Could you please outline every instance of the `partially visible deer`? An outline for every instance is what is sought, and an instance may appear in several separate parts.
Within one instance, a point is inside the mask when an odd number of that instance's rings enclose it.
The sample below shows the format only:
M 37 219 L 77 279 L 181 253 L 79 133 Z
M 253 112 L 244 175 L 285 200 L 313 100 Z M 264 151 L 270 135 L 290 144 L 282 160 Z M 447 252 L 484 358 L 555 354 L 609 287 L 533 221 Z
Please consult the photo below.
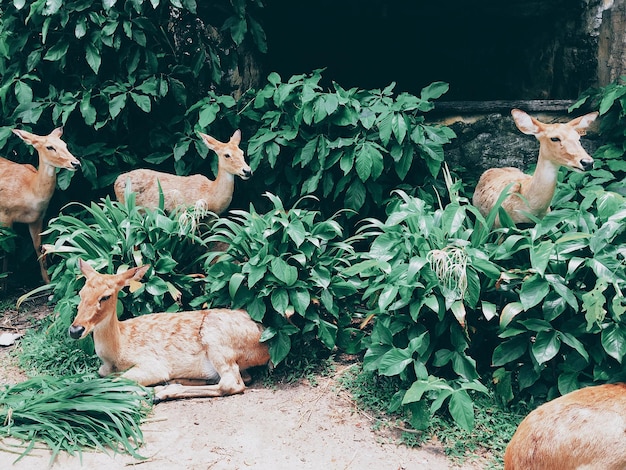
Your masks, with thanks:
M 179 176 L 147 169 L 138 169 L 119 175 L 114 184 L 114 189 L 117 200 L 124 203 L 126 186 L 130 184 L 130 190 L 135 193 L 135 200 L 137 205 L 153 209 L 159 206 L 159 183 L 162 190 L 164 199 L 164 209 L 168 212 L 172 212 L 179 207 L 186 207 L 199 205 L 204 209 L 219 215 L 227 209 L 231 202 L 234 190 L 234 175 L 238 176 L 245 180 L 252 176 L 252 171 L 245 161 L 243 152 L 239 147 L 241 132 L 237 129 L 228 142 L 223 143 L 206 134 L 199 133 L 206 145 L 218 155 L 218 172 L 215 180 L 210 180 L 203 175 Z
M 29 164 L 20 164 L 0 157 L 0 222 L 3 226 L 12 227 L 15 222 L 28 224 L 29 230 L 35 250 L 39 257 L 42 278 L 47 284 L 49 280 L 45 265 L 45 258 L 40 254 L 41 240 L 41 234 L 45 213 L 56 187 L 56 169 L 61 168 L 75 171 L 81 164 L 69 151 L 66 144 L 61 138 L 64 129 L 59 127 L 46 136 L 40 136 L 17 128 L 12 131 L 25 142 L 33 146 L 39 155 L 39 164 L 37 169 Z
M 626 470 L 626 383 L 592 386 L 574 391 L 542 405 L 533 411 L 522 421 L 506 449 L 504 460 L 504 470 L 569 470 L 573 469 L 602 470 Z
M 87 281 L 80 292 L 80 301 L 75 319 L 69 329 L 69 335 L 75 339 L 85 338 L 92 331 L 96 353 L 102 362 L 98 373 L 103 376 L 118 372 L 124 377 L 135 381 L 144 386 L 167 384 L 155 389 L 154 402 L 171 399 L 201 397 L 214 397 L 242 393 L 245 388 L 242 372 L 249 368 L 268 364 L 270 358 L 267 345 L 259 341 L 263 330 L 261 325 L 253 321 L 244 310 L 212 309 L 171 313 L 156 313 L 133 318 L 120 322 L 117 317 L 116 306 L 119 290 L 135 281 L 139 281 L 148 269 L 149 265 L 133 268 L 115 275 L 101 274 L 83 260 L 79 260 L 79 266 Z M 204 385 L 180 385 L 201 381 Z
M 593 168 L 593 160 L 580 144 L 580 137 L 585 134 L 588 127 L 598 116 L 597 112 L 590 113 L 565 123 L 545 124 L 518 109 L 513 109 L 511 113 L 518 129 L 525 134 L 534 135 L 539 141 L 540 145 L 537 165 L 533 175 L 528 175 L 516 168 L 509 167 L 489 169 L 482 174 L 474 192 L 473 203 L 485 217 L 492 210 L 502 192 L 511 184 L 509 195 L 501 205 L 515 223 L 532 223 L 533 221 L 527 214 L 542 219 L 547 213 L 555 191 L 559 169 L 563 166 L 576 171 L 585 171 Z M 495 227 L 500 226 L 499 218 L 496 218 Z

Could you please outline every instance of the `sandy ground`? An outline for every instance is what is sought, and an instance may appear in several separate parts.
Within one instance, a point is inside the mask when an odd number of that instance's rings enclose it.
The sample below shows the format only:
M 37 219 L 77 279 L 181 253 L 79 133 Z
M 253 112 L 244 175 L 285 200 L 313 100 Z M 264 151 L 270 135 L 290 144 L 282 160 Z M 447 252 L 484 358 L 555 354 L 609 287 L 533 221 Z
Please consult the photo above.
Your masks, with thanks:
M 483 468 L 478 461 L 462 467 L 453 466 L 436 443 L 413 449 L 397 444 L 399 432 L 389 428 L 373 431 L 374 419 L 356 408 L 349 394 L 339 386 L 335 377 L 318 377 L 314 387 L 306 381 L 295 385 L 283 385 L 273 388 L 264 387 L 262 383 L 254 383 L 241 395 L 219 398 L 184 400 L 161 403 L 155 406 L 149 419 L 142 427 L 145 443 L 139 451 L 146 460 L 139 460 L 124 454 L 107 454 L 100 452 L 85 452 L 80 456 L 60 455 L 51 468 L 60 470 L 89 469 L 115 470 L 136 467 L 141 470 L 228 470 L 249 469 L 288 470 L 297 469 L 360 470 L 440 470 L 458 468 L 465 470 Z M 33 470 L 49 468 L 49 450 L 37 449 L 14 465 L 17 455 L 0 450 L 0 469 Z M 13 346 L 0 348 L 0 383 L 14 383 L 26 378 L 8 353 Z M 336 369 L 339 375 L 346 366 L 341 365 Z

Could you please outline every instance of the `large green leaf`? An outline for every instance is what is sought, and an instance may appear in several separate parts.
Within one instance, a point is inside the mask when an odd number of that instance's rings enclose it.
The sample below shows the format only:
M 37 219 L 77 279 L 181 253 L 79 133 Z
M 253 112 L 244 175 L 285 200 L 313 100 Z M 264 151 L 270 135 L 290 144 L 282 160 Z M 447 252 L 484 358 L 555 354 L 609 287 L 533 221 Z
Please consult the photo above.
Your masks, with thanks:
M 520 300 L 525 310 L 528 310 L 543 301 L 550 291 L 550 285 L 542 276 L 535 274 L 523 282 L 520 294 Z
M 611 324 L 601 332 L 601 339 L 602 345 L 607 354 L 622 364 L 625 356 L 626 358 L 626 328 L 624 328 L 619 324 Z
M 559 352 L 561 344 L 561 340 L 557 331 L 551 330 L 553 331 L 541 331 L 537 334 L 531 349 L 533 355 L 539 364 L 543 364 L 554 358 Z
M 453 419 L 461 428 L 469 432 L 474 428 L 474 412 L 473 401 L 469 395 L 465 390 L 456 390 L 451 396 L 448 408 Z

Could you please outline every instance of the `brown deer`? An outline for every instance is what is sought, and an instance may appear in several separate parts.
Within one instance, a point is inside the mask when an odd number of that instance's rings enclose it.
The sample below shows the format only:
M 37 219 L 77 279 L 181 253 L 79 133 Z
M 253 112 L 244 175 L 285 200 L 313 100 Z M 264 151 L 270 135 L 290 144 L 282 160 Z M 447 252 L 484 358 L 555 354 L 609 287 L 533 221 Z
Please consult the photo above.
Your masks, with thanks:
M 488 169 L 481 176 L 474 192 L 473 203 L 485 218 L 493 208 L 503 191 L 510 185 L 509 195 L 501 205 L 515 223 L 533 223 L 528 214 L 540 219 L 547 213 L 555 191 L 559 169 L 563 166 L 576 171 L 585 171 L 592 168 L 593 160 L 580 144 L 580 137 L 585 134 L 587 128 L 598 116 L 597 112 L 590 113 L 565 123 L 545 124 L 518 109 L 513 109 L 511 113 L 518 129 L 525 134 L 534 135 L 540 142 L 538 161 L 534 174 L 529 176 L 516 168 L 509 167 Z M 495 222 L 496 227 L 501 226 L 498 216 Z
M 245 161 L 243 152 L 239 147 L 241 132 L 237 129 L 228 142 L 223 143 L 206 134 L 199 133 L 206 145 L 218 155 L 218 172 L 215 180 L 210 180 L 203 175 L 179 176 L 147 169 L 138 169 L 119 175 L 114 184 L 114 190 L 118 201 L 124 202 L 127 183 L 135 194 L 136 205 L 153 209 L 159 206 L 159 184 L 163 193 L 164 201 L 164 209 L 168 212 L 173 212 L 179 207 L 186 207 L 199 205 L 204 209 L 219 215 L 227 209 L 231 202 L 234 189 L 234 175 L 246 180 L 252 176 L 252 171 Z
M 96 353 L 102 362 L 99 372 L 101 376 L 118 373 L 145 386 L 166 384 L 155 389 L 154 401 L 183 398 L 224 396 L 243 392 L 245 388 L 242 372 L 249 368 L 268 364 L 270 358 L 267 345 L 259 341 L 263 330 L 261 325 L 253 321 L 244 310 L 212 309 L 171 313 L 155 313 L 118 322 L 116 307 L 119 290 L 133 282 L 139 281 L 148 269 L 149 265 L 133 268 L 115 275 L 100 274 L 85 261 L 79 259 L 79 266 L 87 281 L 80 292 L 80 301 L 75 319 L 69 329 L 69 335 L 75 339 L 85 338 L 92 331 Z M 200 381 L 205 385 L 188 385 Z
M 602 470 L 626 470 L 626 383 L 592 386 L 574 391 L 542 405 L 533 411 L 522 421 L 505 451 L 504 470 L 569 470 L 573 469 Z
M 0 224 L 7 227 L 12 227 L 15 222 L 28 224 L 29 230 L 35 250 L 39 257 L 42 278 L 48 284 L 49 278 L 46 270 L 44 257 L 40 255 L 41 239 L 41 234 L 45 213 L 56 187 L 56 169 L 60 168 L 75 171 L 80 165 L 79 160 L 70 153 L 65 142 L 61 138 L 64 129 L 59 127 L 46 136 L 40 136 L 17 128 L 12 131 L 25 142 L 33 146 L 38 153 L 39 164 L 37 169 L 29 164 L 20 164 L 0 157 Z

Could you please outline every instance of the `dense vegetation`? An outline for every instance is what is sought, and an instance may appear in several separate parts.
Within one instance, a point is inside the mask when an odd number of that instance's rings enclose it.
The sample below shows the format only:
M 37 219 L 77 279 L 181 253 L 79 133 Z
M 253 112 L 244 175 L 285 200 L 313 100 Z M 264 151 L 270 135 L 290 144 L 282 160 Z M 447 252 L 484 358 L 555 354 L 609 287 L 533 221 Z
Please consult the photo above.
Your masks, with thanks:
M 426 429 L 433 414 L 445 411 L 463 429 L 473 428 L 476 397 L 492 393 L 503 404 L 521 400 L 540 401 L 585 385 L 619 379 L 626 350 L 626 304 L 624 171 L 626 87 L 621 82 L 581 97 L 600 109 L 605 144 L 595 155 L 597 168 L 584 174 L 568 174 L 559 185 L 551 213 L 534 227 L 522 229 L 505 223 L 503 228 L 492 229 L 497 210 L 484 219 L 463 195 L 470 191 L 444 167 L 444 145 L 456 136 L 448 127 L 429 125 L 424 116 L 447 90 L 446 83 L 432 83 L 417 96 L 395 92 L 393 84 L 381 90 L 344 89 L 338 84 L 321 89 L 322 69 L 285 79 L 272 72 L 260 86 L 234 93 L 222 80 L 237 58 L 225 53 L 249 45 L 265 51 L 262 28 L 248 13 L 262 6 L 257 0 L 223 2 L 216 30 L 225 43 L 193 42 L 194 54 L 174 47 L 179 18 L 194 18 L 211 25 L 193 0 L 104 2 L 104 7 L 85 1 L 38 1 L 28 5 L 19 1 L 3 4 L 0 28 L 0 103 L 6 127 L 0 128 L 0 144 L 11 153 L 16 142 L 8 138 L 15 123 L 35 128 L 67 124 L 66 141 L 83 162 L 83 176 L 60 173 L 59 188 L 107 188 L 118 173 L 130 167 L 151 166 L 183 175 L 216 166 L 194 132 L 199 130 L 226 137 L 235 128 L 244 129 L 245 151 L 256 175 L 237 190 L 248 203 L 217 219 L 190 212 L 166 215 L 160 210 L 141 212 L 131 198 L 125 205 L 104 198 L 66 206 L 50 223 L 45 237 L 55 254 L 51 274 L 56 315 L 49 333 L 57 336 L 59 349 L 76 347 L 61 339 L 73 315 L 82 281 L 77 275 L 76 260 L 81 257 L 100 270 L 110 272 L 145 263 L 153 265 L 141 288 L 120 298 L 120 308 L 127 316 L 207 306 L 242 307 L 267 327 L 264 337 L 276 365 L 298 355 L 326 356 L 336 351 L 362 355 L 364 371 L 388 378 L 396 388 L 387 409 L 406 409 L 412 427 Z M 58 353 L 40 367 L 67 372 L 67 354 Z M 83 356 L 72 355 L 72 367 L 84 371 Z M 85 358 L 94 357 L 90 344 L 84 340 Z M 225 252 L 215 250 L 219 241 L 228 244 Z

